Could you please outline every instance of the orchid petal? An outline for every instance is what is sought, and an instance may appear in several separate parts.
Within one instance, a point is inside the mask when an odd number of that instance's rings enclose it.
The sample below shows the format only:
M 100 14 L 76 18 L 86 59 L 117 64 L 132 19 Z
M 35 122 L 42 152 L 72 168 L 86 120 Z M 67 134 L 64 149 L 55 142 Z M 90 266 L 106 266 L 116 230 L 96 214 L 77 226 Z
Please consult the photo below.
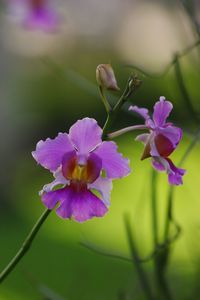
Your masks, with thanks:
M 176 167 L 173 163 L 169 158 L 163 158 L 159 157 L 161 158 L 153 158 L 152 164 L 155 169 L 159 171 L 166 171 L 168 175 L 168 180 L 171 185 L 179 185 L 183 184 L 182 177 L 185 173 L 186 172 L 184 169 Z
M 176 167 L 173 163 L 168 157 L 167 160 L 169 164 L 170 171 L 168 173 L 168 179 L 170 184 L 175 185 L 179 185 L 183 184 L 182 177 L 185 173 L 187 171 L 181 168 Z
M 101 135 L 102 137 L 102 129 L 100 128 L 95 120 L 91 118 L 85 118 L 81 120 L 79 120 L 70 128 L 69 132 L 69 136 L 74 146 L 80 154 L 84 155 L 82 154 L 88 155 L 96 146 L 102 142 Z
M 52 182 L 48 184 L 44 185 L 43 189 L 39 192 L 40 197 L 43 193 L 52 191 L 54 187 L 56 187 L 58 185 L 65 185 L 69 183 L 69 182 L 63 175 L 61 168 L 59 167 L 57 171 L 53 174 L 55 178 L 56 179 Z
M 140 108 L 137 106 L 132 106 L 132 104 L 129 108 L 129 111 L 132 111 L 137 113 L 141 116 L 146 120 L 150 118 L 149 116 L 149 112 L 148 109 L 144 108 Z
M 90 189 L 94 189 L 98 191 L 101 195 L 102 196 L 102 200 L 106 206 L 110 206 L 110 195 L 112 188 L 112 180 L 107 178 L 104 178 L 100 176 L 100 177 L 97 178 L 97 180 L 90 184 L 89 187 Z
M 166 120 L 170 113 L 173 107 L 172 103 L 168 101 L 167 100 L 166 102 L 164 97 L 160 97 L 160 101 L 156 102 L 156 104 L 154 106 L 153 120 L 156 126 L 163 126 L 165 124 Z
M 174 149 L 176 148 L 180 141 L 182 137 L 182 132 L 181 128 L 173 126 L 170 126 L 172 125 L 166 127 L 160 128 L 156 131 L 164 136 L 169 139 L 172 144 Z
M 64 202 L 66 198 L 66 196 L 68 192 L 67 188 L 62 188 L 57 190 L 48 192 L 43 194 L 41 198 L 42 198 L 42 201 L 47 208 L 49 209 L 53 209 L 59 201 L 60 202 Z
M 113 142 L 104 142 L 93 152 L 96 154 L 102 159 L 102 167 L 106 172 L 108 178 L 120 178 L 125 176 L 129 174 L 130 172 L 129 160 L 127 158 L 123 158 L 122 154 L 118 152 L 117 151 L 117 145 Z
M 144 144 L 146 145 L 147 144 L 149 140 L 150 134 L 144 133 L 146 134 L 141 134 L 136 137 L 135 139 L 136 141 L 140 141 Z
M 36 150 L 32 152 L 32 155 L 37 162 L 45 168 L 46 168 L 53 172 L 57 170 L 57 169 L 61 164 L 64 154 L 68 152 L 73 150 L 73 147 L 71 143 L 67 134 L 65 133 L 59 133 L 57 137 L 55 139 L 51 139 L 49 138 L 44 141 L 42 140 L 38 142 L 36 146 Z
M 56 211 L 59 216 L 63 218 L 72 218 L 79 222 L 83 222 L 92 218 L 93 217 L 102 217 L 108 210 L 102 201 L 91 192 L 89 190 L 85 189 L 80 192 L 78 192 L 72 188 L 70 187 L 69 187 L 65 189 L 65 199 L 63 199 L 60 206 Z

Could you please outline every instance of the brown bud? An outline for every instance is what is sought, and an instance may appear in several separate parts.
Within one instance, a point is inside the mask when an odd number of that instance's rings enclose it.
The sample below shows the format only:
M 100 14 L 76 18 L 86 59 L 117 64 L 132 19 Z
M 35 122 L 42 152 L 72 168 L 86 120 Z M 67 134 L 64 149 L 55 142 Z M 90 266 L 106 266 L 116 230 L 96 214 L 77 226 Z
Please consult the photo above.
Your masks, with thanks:
M 105 88 L 106 89 L 118 91 L 120 90 L 117 84 L 117 83 L 114 72 L 111 65 L 109 64 L 101 64 L 97 66 L 96 71 L 96 79 L 98 84 L 101 88 Z

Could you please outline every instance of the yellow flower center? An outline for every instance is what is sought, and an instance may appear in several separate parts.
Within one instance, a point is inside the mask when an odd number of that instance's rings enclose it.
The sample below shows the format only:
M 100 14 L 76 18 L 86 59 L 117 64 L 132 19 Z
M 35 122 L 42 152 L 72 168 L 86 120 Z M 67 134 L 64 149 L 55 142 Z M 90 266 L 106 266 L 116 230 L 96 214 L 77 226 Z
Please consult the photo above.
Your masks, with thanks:
M 71 180 L 85 181 L 86 182 L 88 181 L 89 173 L 88 175 L 88 170 L 87 166 L 76 165 L 74 169 L 71 174 Z
M 66 166 L 64 166 L 63 170 L 63 174 L 65 177 L 67 179 L 71 181 L 78 181 L 84 183 L 92 183 L 98 176 L 100 172 L 100 170 L 96 169 L 96 167 L 93 161 L 89 159 L 88 159 L 86 164 L 84 165 L 82 165 L 78 164 L 78 161 L 76 156 L 73 156 L 68 162 Z

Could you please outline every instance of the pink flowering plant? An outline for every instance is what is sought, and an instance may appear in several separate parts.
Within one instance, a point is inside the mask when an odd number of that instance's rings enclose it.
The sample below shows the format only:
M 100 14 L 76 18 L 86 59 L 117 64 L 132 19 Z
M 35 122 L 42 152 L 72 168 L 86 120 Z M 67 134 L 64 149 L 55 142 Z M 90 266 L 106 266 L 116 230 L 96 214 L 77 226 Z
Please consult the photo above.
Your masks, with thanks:
M 182 137 L 182 130 L 166 120 L 173 108 L 173 104 L 161 96 L 159 101 L 155 103 L 152 119 L 147 108 L 140 108 L 134 104 L 129 107 L 129 111 L 140 115 L 144 120 L 144 124 L 135 125 L 127 127 L 115 132 L 112 132 L 113 125 L 120 111 L 129 98 L 141 85 L 141 80 L 136 76 L 131 75 L 128 80 L 124 91 L 115 105 L 112 106 L 105 95 L 105 90 L 111 90 L 119 92 L 118 84 L 113 70 L 110 64 L 100 64 L 96 70 L 96 77 L 101 98 L 107 113 L 107 118 L 102 130 L 95 119 L 87 117 L 77 121 L 72 125 L 68 132 L 60 133 L 55 137 L 41 140 L 37 143 L 36 148 L 32 153 L 32 156 L 39 165 L 51 172 L 54 178 L 52 182 L 44 185 L 39 195 L 43 204 L 46 208 L 25 240 L 22 246 L 11 261 L 0 274 L 0 282 L 2 282 L 11 272 L 29 249 L 36 235 L 48 216 L 52 211 L 56 210 L 57 215 L 63 219 L 70 219 L 81 223 L 89 220 L 95 217 L 99 218 L 103 216 L 109 211 L 112 186 L 113 180 L 123 178 L 131 173 L 129 159 L 124 157 L 118 150 L 117 143 L 110 140 L 129 131 L 141 130 L 148 131 L 137 136 L 135 139 L 141 141 L 144 145 L 144 150 L 141 159 L 151 158 L 153 167 L 158 171 L 165 171 L 168 175 L 168 181 L 171 186 L 176 185 L 180 185 L 183 183 L 182 178 L 185 173 L 184 169 L 175 166 L 169 157 L 179 144 Z M 30 24 L 42 24 L 46 19 L 46 1 L 31 1 L 32 15 L 30 19 Z M 135 251 L 129 222 L 125 220 L 126 229 L 132 256 L 138 264 L 138 256 Z M 155 299 L 152 295 L 146 278 L 141 266 L 138 265 L 139 276 L 142 276 L 141 281 L 150 299 Z M 161 261 L 165 259 L 164 255 L 169 252 L 159 252 L 163 255 L 156 266 L 161 266 Z M 158 244 L 156 241 L 154 254 L 158 251 Z M 167 213 L 167 222 L 172 219 L 171 215 Z M 164 246 L 168 243 L 167 236 Z M 41 17 L 45 15 L 44 19 Z
M 143 154 L 141 160 L 152 156 L 152 164 L 155 169 L 159 171 L 166 171 L 168 175 L 168 180 L 170 184 L 174 185 L 178 185 L 182 184 L 182 177 L 185 173 L 184 169 L 176 167 L 171 160 L 169 156 L 177 147 L 179 143 L 182 138 L 182 132 L 181 128 L 176 127 L 170 122 L 165 122 L 170 113 L 173 107 L 172 103 L 168 101 L 163 97 L 160 97 L 160 101 L 156 102 L 154 107 L 153 118 L 150 118 L 148 110 L 143 108 L 139 108 L 136 106 L 130 106 L 129 110 L 137 113 L 141 115 L 144 119 L 149 133 L 142 134 L 137 136 L 136 140 L 143 142 L 145 146 Z
M 126 132 L 136 130 L 143 130 L 147 129 L 150 133 L 144 133 L 137 136 L 135 140 L 140 141 L 144 144 L 144 150 L 142 155 L 141 160 L 151 157 L 152 159 L 152 166 L 158 171 L 165 171 L 168 175 L 168 180 L 170 184 L 174 185 L 178 185 L 183 184 L 182 177 L 185 173 L 184 169 L 176 167 L 173 163 L 169 156 L 177 147 L 182 138 L 182 132 L 181 128 L 175 126 L 170 122 L 166 122 L 166 118 L 167 119 L 173 107 L 172 103 L 166 100 L 165 97 L 160 97 L 160 100 L 156 103 L 154 107 L 153 118 L 150 118 L 148 109 L 144 108 L 140 108 L 137 106 L 130 106 L 128 111 L 134 112 L 140 115 L 145 121 L 145 125 L 141 125 L 131 126 L 110 134 L 109 137 L 115 137 Z

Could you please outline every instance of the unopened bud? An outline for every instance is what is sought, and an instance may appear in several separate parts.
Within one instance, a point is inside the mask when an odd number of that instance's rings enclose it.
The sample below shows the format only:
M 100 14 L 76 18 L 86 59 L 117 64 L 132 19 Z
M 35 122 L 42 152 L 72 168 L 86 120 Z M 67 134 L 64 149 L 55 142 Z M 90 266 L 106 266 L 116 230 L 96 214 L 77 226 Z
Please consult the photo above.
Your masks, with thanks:
M 117 83 L 114 72 L 111 65 L 109 64 L 101 64 L 97 66 L 96 71 L 96 79 L 99 86 L 106 89 L 118 91 L 120 90 L 117 84 Z
M 129 87 L 130 89 L 134 89 L 138 87 L 142 84 L 142 81 L 136 76 L 138 75 L 135 75 L 131 77 L 129 81 Z

